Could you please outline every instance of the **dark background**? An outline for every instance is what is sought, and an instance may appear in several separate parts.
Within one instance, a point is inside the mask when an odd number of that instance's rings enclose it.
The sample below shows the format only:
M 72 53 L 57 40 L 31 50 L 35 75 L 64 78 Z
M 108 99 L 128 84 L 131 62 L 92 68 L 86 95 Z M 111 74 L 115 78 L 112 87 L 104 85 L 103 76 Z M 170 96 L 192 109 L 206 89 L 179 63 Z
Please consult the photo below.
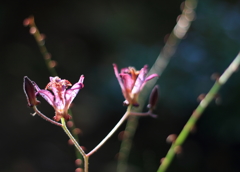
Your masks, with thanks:
M 163 38 L 166 34 L 170 33 L 176 23 L 177 16 L 181 13 L 180 8 L 181 0 L 168 1 L 163 0 L 113 1 L 108 0 L 100 1 L 96 0 L 82 1 L 74 0 L 68 1 L 58 0 L 40 1 L 12 0 L 0 2 L 0 74 L 1 78 L 0 91 L 1 98 L 0 141 L 0 172 L 73 172 L 75 168 L 75 156 L 73 147 L 68 145 L 68 138 L 60 128 L 48 123 L 37 116 L 32 117 L 22 89 L 23 76 L 28 76 L 42 88 L 48 84 L 50 75 L 37 45 L 28 28 L 22 25 L 24 19 L 34 14 L 36 23 L 40 31 L 46 35 L 46 45 L 54 60 L 58 63 L 56 69 L 60 77 L 73 83 L 77 82 L 80 75 L 85 74 L 85 88 L 81 90 L 76 98 L 72 109 L 77 127 L 81 128 L 80 143 L 89 151 L 100 142 L 123 115 L 126 108 L 122 106 L 123 97 L 112 67 L 113 62 L 117 63 L 119 67 L 134 66 L 139 69 L 145 64 L 152 65 L 164 44 Z M 129 161 L 130 172 L 156 172 L 161 158 L 165 156 L 170 145 L 165 142 L 168 135 L 174 133 L 178 134 L 193 111 L 198 105 L 197 98 L 199 94 L 208 92 L 214 82 L 210 77 L 214 72 L 222 73 L 238 53 L 240 42 L 240 2 L 236 0 L 200 0 L 196 12 L 197 16 L 186 37 L 181 43 L 166 69 L 158 81 L 160 88 L 160 98 L 156 112 L 159 116 L 156 120 L 149 117 L 141 118 L 134 141 Z M 221 100 L 220 104 L 211 103 L 197 124 L 195 132 L 189 136 L 183 147 L 183 152 L 173 162 L 167 172 L 240 172 L 240 109 L 239 105 L 240 87 L 239 72 L 232 76 L 220 91 Z M 116 161 L 115 157 L 119 150 L 120 142 L 117 135 L 125 127 L 123 126 L 101 149 L 90 158 L 90 172 L 115 172 Z M 53 117 L 54 111 L 44 100 L 40 99 L 42 103 L 38 108 L 49 117 Z

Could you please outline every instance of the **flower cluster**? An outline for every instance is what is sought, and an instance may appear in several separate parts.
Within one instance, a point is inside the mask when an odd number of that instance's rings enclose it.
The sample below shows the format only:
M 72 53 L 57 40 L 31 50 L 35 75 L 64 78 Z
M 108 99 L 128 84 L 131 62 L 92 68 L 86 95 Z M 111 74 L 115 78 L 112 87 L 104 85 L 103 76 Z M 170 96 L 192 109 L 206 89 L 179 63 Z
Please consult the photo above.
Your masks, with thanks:
M 72 117 L 68 114 L 68 110 L 73 100 L 81 89 L 84 87 L 83 83 L 85 77 L 81 74 L 79 81 L 73 85 L 67 80 L 59 78 L 58 76 L 54 77 L 50 77 L 50 81 L 44 89 L 40 89 L 36 83 L 32 81 L 26 76 L 24 78 L 24 91 L 26 95 L 29 107 L 37 106 L 40 103 L 35 96 L 39 95 L 42 97 L 54 108 L 55 112 L 54 121 L 58 121 L 62 118 L 68 120 Z M 147 65 L 145 65 L 140 71 L 136 71 L 134 67 L 123 68 L 119 74 L 118 70 L 117 65 L 113 64 L 114 71 L 119 83 L 122 90 L 123 95 L 126 100 L 124 102 L 125 105 L 129 105 L 138 106 L 138 96 L 140 92 L 146 83 L 148 81 L 159 75 L 153 74 L 147 77 L 146 78 L 147 72 Z
M 81 75 L 78 82 L 73 85 L 67 80 L 59 78 L 58 76 L 54 77 L 50 77 L 50 82 L 46 85 L 45 89 L 40 89 L 38 85 L 33 81 L 32 81 L 26 76 L 24 77 L 23 86 L 24 92 L 27 98 L 28 106 L 32 107 L 35 112 L 33 115 L 38 114 L 42 118 L 51 123 L 58 126 L 62 127 L 63 129 L 77 149 L 83 157 L 84 161 L 84 171 L 87 172 L 88 170 L 88 158 L 100 148 L 117 130 L 130 115 L 141 116 L 146 116 L 157 117 L 152 112 L 157 103 L 158 91 L 158 87 L 155 87 L 150 95 L 149 104 L 149 111 L 145 113 L 132 112 L 131 109 L 132 106 L 138 106 L 138 96 L 140 92 L 146 83 L 148 81 L 158 76 L 157 74 L 153 74 L 147 77 L 147 68 L 146 64 L 140 71 L 136 71 L 134 67 L 123 68 L 119 74 L 118 70 L 117 65 L 113 63 L 113 68 L 118 81 L 122 90 L 123 95 L 126 100 L 124 102 L 125 105 L 129 105 L 126 112 L 123 116 L 115 126 L 109 133 L 93 150 L 86 154 L 85 152 L 71 133 L 67 128 L 65 120 L 68 120 L 72 117 L 67 113 L 73 100 L 81 89 L 84 87 L 83 81 L 85 76 Z M 52 120 L 39 111 L 36 106 L 40 104 L 40 101 L 37 100 L 37 96 L 40 96 L 44 99 L 53 107 L 55 111 L 55 115 Z M 61 119 L 61 123 L 59 122 Z

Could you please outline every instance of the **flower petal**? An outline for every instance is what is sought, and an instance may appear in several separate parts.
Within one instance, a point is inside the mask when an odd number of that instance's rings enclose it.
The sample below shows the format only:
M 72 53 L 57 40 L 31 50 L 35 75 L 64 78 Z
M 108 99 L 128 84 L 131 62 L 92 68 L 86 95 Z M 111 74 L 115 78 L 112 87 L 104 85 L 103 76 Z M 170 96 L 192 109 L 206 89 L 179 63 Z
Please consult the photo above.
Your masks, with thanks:
M 119 74 L 118 69 L 116 64 L 113 64 L 114 72 L 116 77 L 123 92 L 125 92 L 125 88 L 123 84 L 122 80 Z
M 119 74 L 122 80 L 124 87 L 126 91 L 126 92 L 130 93 L 134 86 L 135 79 L 134 81 L 131 76 L 129 75 L 131 74 L 121 74 L 123 73 Z
M 50 91 L 46 90 L 38 90 L 38 92 L 50 105 L 54 107 L 54 97 L 52 93 Z
M 62 85 L 60 88 L 60 89 L 57 87 L 52 87 L 52 89 L 51 89 L 54 95 L 54 99 L 53 106 L 55 110 L 61 112 L 66 110 L 65 107 L 66 107 L 65 92 L 66 92 L 65 85 Z M 62 87 L 64 88 L 61 88 Z
M 52 77 L 50 76 L 49 78 L 50 82 L 54 81 L 54 78 L 56 77 Z
M 144 83 L 147 72 L 147 65 L 145 65 L 140 71 L 137 79 L 136 80 L 135 84 L 132 90 L 132 94 L 136 94 L 140 92 L 142 84 Z
M 120 73 L 123 73 L 121 74 L 125 73 L 126 74 L 130 73 L 129 68 L 134 68 L 132 67 L 125 67 L 127 68 L 122 68 L 120 71 Z
M 146 77 L 144 82 L 146 82 L 156 77 L 160 77 L 159 76 L 158 74 L 153 74 L 149 75 L 148 77 Z
M 113 64 L 114 71 L 120 86 L 124 97 L 130 104 L 131 102 L 131 98 L 128 92 L 127 91 L 125 86 L 123 82 L 121 77 L 123 77 L 121 76 L 123 75 L 118 73 L 118 69 L 116 64 Z
M 145 79 L 140 88 L 141 91 L 147 82 L 148 81 L 156 77 L 158 77 L 160 76 L 156 74 L 152 74 L 150 75 L 146 78 Z
M 71 89 L 66 90 L 65 96 L 66 100 L 66 105 L 65 105 L 66 107 L 64 108 L 69 108 L 69 107 L 71 103 L 78 93 L 80 89 L 82 89 L 84 87 L 83 80 L 84 82 L 84 77 L 85 76 L 81 75 L 79 81 L 72 86 Z
M 36 95 L 38 91 L 41 90 L 38 86 L 33 80 L 32 83 L 36 91 Z

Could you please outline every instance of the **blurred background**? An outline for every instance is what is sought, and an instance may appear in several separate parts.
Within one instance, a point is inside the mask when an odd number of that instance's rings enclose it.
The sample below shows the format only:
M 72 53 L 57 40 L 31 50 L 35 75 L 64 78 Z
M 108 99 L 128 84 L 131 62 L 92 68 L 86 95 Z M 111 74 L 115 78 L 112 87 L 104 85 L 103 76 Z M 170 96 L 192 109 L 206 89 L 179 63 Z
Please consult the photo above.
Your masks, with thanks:
M 23 26 L 23 20 L 31 15 L 35 15 L 35 21 L 40 31 L 46 35 L 46 45 L 53 58 L 57 63 L 56 69 L 60 77 L 73 83 L 77 82 L 81 74 L 85 75 L 84 87 L 75 99 L 72 110 L 77 127 L 81 128 L 80 144 L 86 148 L 87 152 L 94 148 L 107 134 L 124 114 L 126 107 L 122 106 L 123 97 L 119 86 L 112 69 L 112 62 L 117 63 L 119 67 L 134 66 L 139 70 L 144 64 L 152 65 L 164 44 L 163 40 L 166 34 L 170 33 L 175 25 L 177 16 L 181 13 L 180 8 L 181 0 L 170 1 L 166 0 L 145 0 L 131 1 L 91 0 L 87 1 L 73 0 L 66 1 L 62 0 L 36 1 L 20 0 L 0 1 L 0 74 L 1 78 L 0 93 L 1 97 L 0 154 L 0 172 L 75 172 L 75 154 L 73 146 L 68 146 L 68 139 L 62 129 L 43 120 L 39 116 L 31 117 L 33 110 L 27 107 L 27 103 L 22 88 L 23 76 L 27 76 L 38 84 L 40 88 L 45 88 L 50 76 L 42 56 L 33 36 L 29 34 L 29 28 Z M 222 73 L 238 53 L 240 44 L 240 2 L 236 0 L 200 0 L 196 12 L 196 19 L 193 23 L 186 37 L 180 44 L 166 69 L 158 81 L 160 88 L 160 97 L 156 111 L 158 118 L 145 117 L 140 118 L 129 160 L 129 172 L 156 172 L 160 163 L 160 159 L 165 156 L 170 146 L 166 141 L 167 136 L 174 133 L 178 134 L 191 114 L 198 104 L 197 97 L 202 93 L 207 93 L 215 81 L 210 78 L 213 73 Z M 212 102 L 198 122 L 194 133 L 190 135 L 184 144 L 182 153 L 176 157 L 167 172 L 240 172 L 240 73 L 236 72 L 220 91 L 220 103 Z M 124 129 L 123 125 L 114 136 L 96 153 L 90 159 L 90 172 L 116 172 L 116 157 L 121 143 L 118 139 L 118 133 Z M 53 108 L 40 98 L 41 104 L 38 108 L 51 119 L 54 115 Z

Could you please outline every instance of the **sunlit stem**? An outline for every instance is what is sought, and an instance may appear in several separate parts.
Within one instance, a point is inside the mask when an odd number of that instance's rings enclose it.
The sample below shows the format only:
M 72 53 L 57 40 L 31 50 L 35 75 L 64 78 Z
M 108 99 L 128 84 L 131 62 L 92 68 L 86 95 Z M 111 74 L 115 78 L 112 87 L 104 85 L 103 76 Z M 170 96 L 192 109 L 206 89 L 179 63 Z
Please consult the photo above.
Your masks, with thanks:
M 34 116 L 38 113 L 34 112 L 33 114 L 31 113 L 32 116 Z
M 81 154 L 83 156 L 84 162 L 84 172 L 88 172 L 88 158 L 85 153 L 84 151 L 72 135 L 68 129 L 66 125 L 65 120 L 64 118 L 61 118 L 62 127 L 65 132 L 71 140 L 77 149 Z
M 215 97 L 217 93 L 221 87 L 237 69 L 240 63 L 240 52 L 230 65 L 215 83 L 208 93 L 205 97 L 200 103 L 191 116 L 180 133 L 179 135 L 173 143 L 168 152 L 166 156 L 163 160 L 157 172 L 165 172 L 168 167 L 172 161 L 174 157 L 177 152 L 177 148 L 181 146 L 184 142 L 191 131 L 195 125 L 197 121 L 204 111 L 209 104 Z
M 51 60 L 51 55 L 48 51 L 45 45 L 45 39 L 43 35 L 40 32 L 35 23 L 34 16 L 31 16 L 24 21 L 27 22 L 23 24 L 26 26 L 29 26 L 30 28 L 30 32 L 34 37 L 39 47 L 41 53 L 44 58 L 46 65 L 49 71 L 52 76 L 57 76 L 57 73 L 54 65 L 54 61 Z M 72 113 L 70 109 L 69 110 L 68 112 L 72 117 L 70 120 L 72 122 L 72 126 L 70 128 L 73 134 L 74 138 L 78 141 L 78 135 L 74 132 L 75 126 L 74 122 Z M 76 156 L 77 158 L 82 160 L 82 156 L 81 155 L 77 149 L 75 149 Z
M 123 139 L 121 145 L 118 158 L 117 171 L 118 172 L 125 172 L 127 168 L 127 162 L 131 147 L 132 147 L 132 143 L 131 141 L 133 137 L 136 130 L 138 124 L 137 122 L 138 116 L 130 116 L 128 119 L 126 127 L 123 135 Z
M 105 143 L 117 130 L 123 123 L 128 117 L 130 113 L 131 107 L 131 105 L 129 105 L 127 109 L 127 110 L 123 116 L 115 126 L 103 140 L 91 151 L 87 154 L 88 157 L 95 153 L 104 143 L 105 145 Z
M 48 69 L 52 76 L 56 76 L 57 74 L 57 73 L 54 67 L 56 66 L 54 64 L 55 62 L 51 60 L 51 56 L 47 49 L 45 45 L 45 39 L 44 37 L 40 32 L 37 27 L 35 23 L 34 18 L 35 17 L 31 16 L 27 19 L 28 21 L 27 25 L 30 27 L 30 32 L 34 37 L 39 47 L 40 51 L 44 58 L 45 59 L 46 65 Z
M 191 24 L 195 17 L 195 11 L 194 11 L 197 5 L 197 0 L 185 0 L 184 4 L 185 4 L 180 17 L 177 22 L 177 23 L 172 31 L 167 38 L 166 42 L 160 53 L 157 58 L 154 64 L 147 75 L 149 75 L 155 73 L 161 76 L 163 72 L 167 66 L 171 58 L 174 54 L 179 44 L 186 34 L 191 25 Z M 125 169 L 128 158 L 129 153 L 132 143 L 132 139 L 135 133 L 137 125 L 138 125 L 138 118 L 135 116 L 131 116 L 131 119 L 129 116 L 129 119 L 127 123 L 127 127 L 132 127 L 132 128 L 126 136 L 122 142 L 122 145 L 120 149 L 120 152 L 125 152 L 122 158 L 119 158 L 118 167 L 118 172 L 125 172 Z M 139 101 L 140 106 L 138 108 L 134 108 L 133 111 L 136 112 L 141 112 L 143 108 L 147 98 L 148 97 L 150 92 L 156 83 L 158 79 L 153 79 L 147 83 L 144 88 L 141 92 L 138 99 Z M 125 142 L 126 144 L 123 143 Z
M 149 116 L 155 118 L 157 117 L 157 115 L 152 113 L 153 112 L 149 111 L 147 112 L 143 112 L 145 113 L 139 112 L 131 112 L 130 115 L 133 116 Z
M 71 119 L 69 121 L 73 122 L 71 123 L 73 124 L 69 127 L 71 132 L 72 132 L 72 134 L 76 141 L 79 143 L 79 138 L 77 133 L 75 132 L 74 132 L 76 127 L 75 126 L 74 120 L 71 109 L 68 110 L 69 115 L 71 115 Z M 83 158 L 80 152 L 76 149 L 75 148 L 75 153 L 77 158 L 83 160 Z
M 38 110 L 36 106 L 33 106 L 33 108 L 35 112 L 36 113 L 42 118 L 47 121 L 55 125 L 63 127 L 62 126 L 62 124 L 55 121 L 49 118 L 43 114 Z

